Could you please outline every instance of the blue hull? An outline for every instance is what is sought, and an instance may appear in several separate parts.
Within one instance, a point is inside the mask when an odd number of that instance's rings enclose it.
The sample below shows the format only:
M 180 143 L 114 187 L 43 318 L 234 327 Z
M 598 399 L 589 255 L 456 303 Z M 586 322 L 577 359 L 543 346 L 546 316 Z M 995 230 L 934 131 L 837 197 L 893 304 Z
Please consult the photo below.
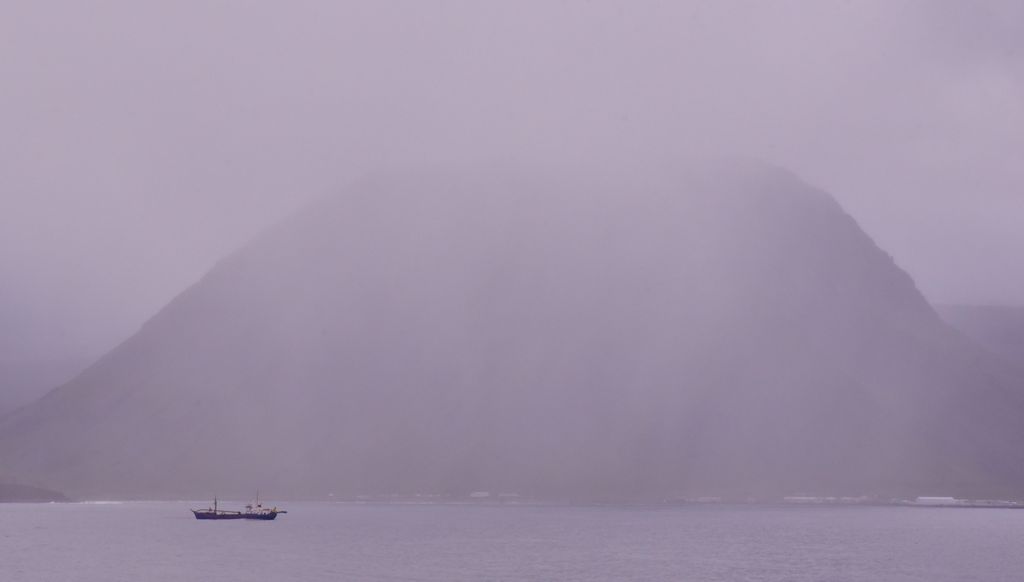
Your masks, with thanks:
M 240 513 L 229 513 L 202 511 L 193 510 L 196 519 L 205 520 L 221 520 L 242 519 L 245 517 Z
M 243 519 L 266 520 L 273 520 L 277 517 L 277 512 L 271 512 L 267 513 L 259 513 L 243 514 Z

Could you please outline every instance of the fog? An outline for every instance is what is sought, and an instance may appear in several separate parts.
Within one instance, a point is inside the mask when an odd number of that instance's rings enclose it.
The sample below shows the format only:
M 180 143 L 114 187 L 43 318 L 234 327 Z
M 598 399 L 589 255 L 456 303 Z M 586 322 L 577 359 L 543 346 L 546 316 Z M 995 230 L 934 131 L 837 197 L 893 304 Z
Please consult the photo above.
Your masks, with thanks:
M 309 201 L 383 167 L 440 162 L 669 158 L 692 151 L 749 155 L 784 166 L 833 193 L 936 303 L 1020 303 L 1024 294 L 1024 271 L 1014 268 L 1024 247 L 1024 170 L 1018 160 L 1024 148 L 1023 11 L 1017 2 L 726 2 L 722 3 L 478 2 L 197 2 L 6 2 L 0 9 L 0 296 L 3 351 L 8 359 L 44 353 L 97 356 L 120 341 L 228 252 Z
M 0 465 L 6 475 L 82 498 L 193 497 L 214 490 L 240 496 L 257 483 L 283 497 L 437 495 L 464 499 L 471 491 L 510 491 L 532 499 L 611 500 L 714 496 L 850 495 L 915 496 L 936 489 L 971 498 L 1015 497 L 1024 478 L 1024 454 L 1020 448 L 1021 374 L 944 325 L 907 277 L 831 198 L 786 171 L 742 161 L 679 163 L 623 166 L 443 166 L 429 170 L 395 170 L 369 177 L 271 229 L 180 294 L 133 336 L 74 380 L 0 421 Z
M 927 304 L 1006 305 L 1024 304 L 1024 165 L 1024 8 L 1017 2 L 165 2 L 96 2 L 6 2 L 0 10 L 0 378 L 6 386 L 0 414 L 26 403 L 104 356 L 85 374 L 0 423 L 0 457 L 8 478 L 80 492 L 183 495 L 221 480 L 239 488 L 257 479 L 296 494 L 321 494 L 326 487 L 429 490 L 508 484 L 563 494 L 592 478 L 594 494 L 659 493 L 686 485 L 713 492 L 716 484 L 770 485 L 782 495 L 805 481 L 824 491 L 914 493 L 937 483 L 968 493 L 1003 493 L 1024 481 L 1016 468 L 1020 379 L 1006 362 L 943 325 Z M 277 460 L 255 472 L 221 472 L 218 463 L 256 440 Z M 689 463 L 659 468 L 686 441 Z M 106 480 L 127 466 L 137 471 L 121 485 Z M 176 482 L 163 483 L 168 466 L 177 466 Z M 830 468 L 839 449 L 849 464 Z M 334 427 L 339 408 L 351 424 Z M 592 409 L 573 405 L 593 395 Z

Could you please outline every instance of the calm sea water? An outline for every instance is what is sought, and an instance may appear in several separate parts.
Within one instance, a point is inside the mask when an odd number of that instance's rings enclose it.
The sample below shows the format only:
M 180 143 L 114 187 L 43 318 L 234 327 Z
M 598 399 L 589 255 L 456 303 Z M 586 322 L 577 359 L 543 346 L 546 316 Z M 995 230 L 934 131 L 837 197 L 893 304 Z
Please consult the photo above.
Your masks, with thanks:
M 428 581 L 495 580 L 874 581 L 1024 581 L 1024 510 L 915 508 L 710 506 L 671 508 L 552 507 L 453 505 L 367 505 L 320 503 L 287 503 L 290 513 L 272 522 L 229 521 L 205 522 L 193 519 L 186 503 L 146 502 L 114 504 L 0 504 L 0 581 L 176 581 L 395 580 Z

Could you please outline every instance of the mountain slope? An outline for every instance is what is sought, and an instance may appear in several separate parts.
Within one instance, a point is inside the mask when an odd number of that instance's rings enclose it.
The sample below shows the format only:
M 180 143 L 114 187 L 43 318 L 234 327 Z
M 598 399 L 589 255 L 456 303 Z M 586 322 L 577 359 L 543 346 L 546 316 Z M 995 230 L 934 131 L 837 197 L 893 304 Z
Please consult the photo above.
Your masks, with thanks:
M 1017 366 L 1024 367 L 1024 307 L 984 305 L 939 305 L 936 310 L 947 323 L 994 352 L 1004 357 Z
M 621 498 L 689 494 L 795 493 L 1014 495 L 1024 484 L 1024 434 L 1017 424 L 1024 407 L 1019 377 L 944 325 L 903 273 L 828 196 L 777 169 L 732 164 L 645 172 L 465 171 L 411 173 L 370 179 L 286 222 L 220 264 L 148 322 L 141 331 L 76 379 L 0 424 L 0 461 L 12 478 L 59 488 L 77 496 L 143 496 L 246 492 L 256 485 L 285 494 L 514 491 L 540 496 Z
M 66 382 L 86 367 L 88 362 L 71 358 L 65 359 L 0 361 L 0 416 L 37 399 L 55 387 Z

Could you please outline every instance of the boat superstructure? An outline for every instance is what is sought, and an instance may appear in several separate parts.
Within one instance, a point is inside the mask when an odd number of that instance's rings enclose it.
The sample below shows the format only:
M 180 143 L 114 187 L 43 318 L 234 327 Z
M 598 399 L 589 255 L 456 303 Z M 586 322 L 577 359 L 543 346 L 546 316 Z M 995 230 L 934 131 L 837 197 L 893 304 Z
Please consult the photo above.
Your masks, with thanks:
M 270 520 L 275 519 L 278 514 L 287 513 L 285 510 L 280 510 L 275 506 L 269 509 L 263 507 L 259 501 L 259 493 L 257 490 L 255 502 L 245 505 L 245 510 L 242 514 L 245 519 Z

